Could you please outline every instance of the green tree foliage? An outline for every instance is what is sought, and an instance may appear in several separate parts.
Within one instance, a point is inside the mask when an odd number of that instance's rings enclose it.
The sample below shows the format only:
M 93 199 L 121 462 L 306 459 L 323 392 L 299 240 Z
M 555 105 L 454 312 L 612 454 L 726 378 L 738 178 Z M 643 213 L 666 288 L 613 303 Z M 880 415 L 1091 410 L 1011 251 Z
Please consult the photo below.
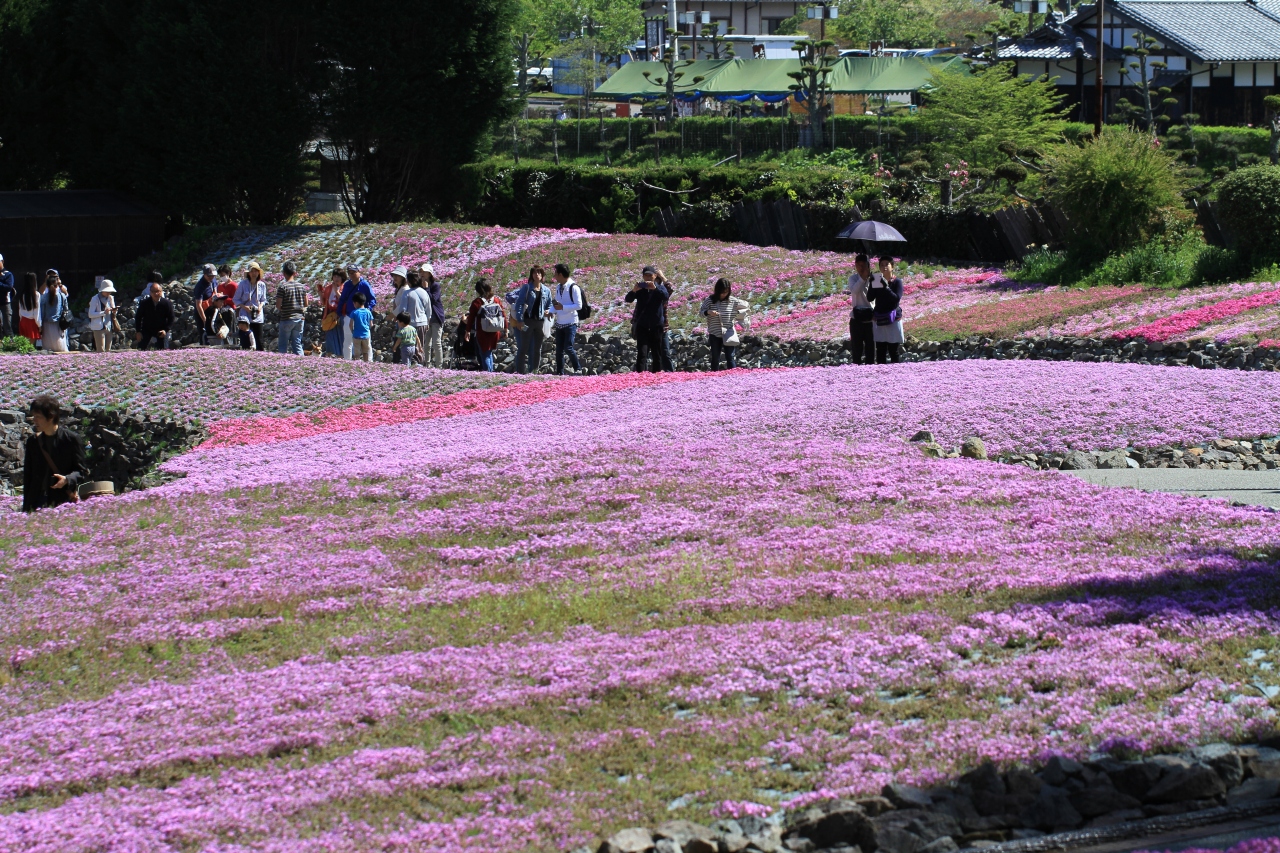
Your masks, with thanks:
M 313 61 L 304 51 L 313 34 L 303 2 L 240 0 L 12 0 L 0 9 L 5 50 L 0 53 L 0 135 L 7 143 L 0 151 L 0 186 L 19 188 L 58 186 L 110 187 L 136 194 L 187 220 L 214 223 L 265 223 L 283 220 L 300 205 L 305 173 L 302 155 L 312 131 L 311 108 L 305 94 L 315 80 Z M 14 6 L 24 7 L 21 18 L 11 16 Z
M 937 71 L 926 95 L 921 118 L 922 128 L 933 137 L 934 159 L 964 160 L 973 168 L 994 168 L 1008 159 L 1000 150 L 1002 144 L 1011 143 L 1016 150 L 1039 149 L 1060 138 L 1065 126 L 1061 95 L 1051 80 L 1018 76 L 1004 64 L 996 64 L 967 73 L 960 71 Z
M 512 65 L 506 41 L 515 9 L 509 0 L 470 0 L 464 3 L 440 1 L 405 3 L 400 0 L 364 0 L 357 6 L 344 0 L 328 31 L 345 33 L 328 67 L 327 85 L 318 93 L 319 129 L 344 155 L 353 212 L 360 221 L 388 221 L 407 218 L 429 209 L 454 177 L 457 166 L 472 159 L 492 124 L 511 116 Z
M 1187 218 L 1176 161 L 1146 134 L 1126 127 L 1104 126 L 1102 135 L 1081 145 L 1064 144 L 1047 153 L 1045 158 L 1052 181 L 1048 191 L 1050 199 L 1064 212 L 1072 225 L 1071 253 L 1088 261 L 1095 261 L 1166 235 L 1176 237 Z
M 601 61 L 616 63 L 620 57 L 643 33 L 643 21 L 639 5 L 631 0 L 548 0 L 540 4 L 543 39 L 561 44 L 560 55 L 578 54 L 584 51 L 597 53 Z
M 430 207 L 433 189 L 473 153 L 485 130 L 511 100 L 510 20 L 515 0 L 478 0 L 464 4 L 433 0 L 411 4 L 341 0 L 0 0 L 0 188 L 88 187 L 117 189 L 151 201 L 185 222 L 240 224 L 280 222 L 299 210 L 308 173 L 305 160 L 312 139 L 338 132 L 337 143 L 353 152 L 363 180 L 353 185 L 362 219 L 403 215 Z M 441 110 L 441 98 L 462 107 Z
M 1229 174 L 1220 181 L 1217 190 L 1218 204 L 1217 211 L 1221 220 L 1236 236 L 1239 248 L 1259 260 L 1280 260 L 1280 167 L 1269 165 L 1257 165 L 1243 168 Z

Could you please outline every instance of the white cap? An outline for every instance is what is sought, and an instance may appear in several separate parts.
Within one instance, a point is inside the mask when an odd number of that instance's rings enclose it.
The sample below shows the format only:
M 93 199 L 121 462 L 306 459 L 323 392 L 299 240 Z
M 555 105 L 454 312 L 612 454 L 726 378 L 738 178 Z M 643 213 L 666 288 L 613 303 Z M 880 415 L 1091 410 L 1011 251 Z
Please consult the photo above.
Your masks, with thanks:
M 0 254 L 0 262 L 3 262 L 4 258 L 2 254 Z
M 405 266 L 402 265 L 397 267 L 391 271 L 391 275 L 398 276 L 402 278 L 407 279 L 407 274 L 408 272 Z
M 428 263 L 423 263 L 420 268 L 420 272 L 428 273 L 434 276 L 434 269 L 432 264 Z
M 98 286 L 98 293 L 113 293 L 117 292 L 111 280 L 104 278 Z

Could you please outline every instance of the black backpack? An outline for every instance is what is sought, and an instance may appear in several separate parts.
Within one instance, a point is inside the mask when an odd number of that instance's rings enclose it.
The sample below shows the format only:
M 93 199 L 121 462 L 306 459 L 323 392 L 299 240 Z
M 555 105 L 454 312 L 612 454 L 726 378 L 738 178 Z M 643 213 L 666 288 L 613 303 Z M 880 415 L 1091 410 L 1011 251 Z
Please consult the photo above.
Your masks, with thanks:
M 574 284 L 579 288 L 581 302 L 577 314 L 579 321 L 586 320 L 592 316 L 593 310 L 587 300 L 587 296 L 584 289 L 579 285 Z

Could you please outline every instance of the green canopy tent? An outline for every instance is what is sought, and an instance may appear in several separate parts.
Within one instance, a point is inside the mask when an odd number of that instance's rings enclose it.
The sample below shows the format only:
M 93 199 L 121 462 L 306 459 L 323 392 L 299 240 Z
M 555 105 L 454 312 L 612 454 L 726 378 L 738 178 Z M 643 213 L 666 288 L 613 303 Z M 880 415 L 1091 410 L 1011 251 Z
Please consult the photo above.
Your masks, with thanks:
M 603 99 L 620 100 L 635 98 L 651 99 L 665 97 L 667 69 L 663 63 L 647 61 L 633 61 L 625 64 L 593 92 L 593 96 Z M 676 95 L 692 95 L 700 93 L 738 60 L 702 60 L 677 63 L 675 89 Z M 693 83 L 696 78 L 702 78 L 697 84 Z M 646 72 L 652 80 L 645 79 Z

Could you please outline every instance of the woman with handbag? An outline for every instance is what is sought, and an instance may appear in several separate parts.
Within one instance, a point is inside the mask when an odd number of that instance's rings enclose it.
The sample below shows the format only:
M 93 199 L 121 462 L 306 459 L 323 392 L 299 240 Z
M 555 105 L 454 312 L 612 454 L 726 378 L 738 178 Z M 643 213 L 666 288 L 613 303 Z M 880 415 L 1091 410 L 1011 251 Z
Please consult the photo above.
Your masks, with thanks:
M 873 307 L 873 332 L 877 364 L 900 363 L 901 344 L 905 341 L 901 318 L 902 314 L 900 304 L 903 293 L 903 282 L 895 274 L 892 258 L 886 256 L 879 258 L 879 273 L 873 275 L 868 291 L 868 300 Z
M 23 512 L 79 501 L 78 487 L 88 476 L 84 446 L 79 436 L 67 428 L 59 426 L 60 407 L 56 399 L 47 395 L 41 395 L 32 400 L 30 413 L 36 432 L 27 442 L 24 470 Z
M 742 322 L 746 327 L 746 318 L 750 307 L 747 302 L 731 295 L 731 282 L 723 277 L 715 282 L 713 295 L 703 299 L 699 314 L 706 318 L 712 371 L 719 371 L 720 356 L 723 349 L 727 368 L 736 369 L 736 351 L 740 341 L 735 323 Z
M 346 272 L 342 269 L 336 268 L 332 271 L 330 283 L 320 289 L 320 300 L 322 308 L 321 329 L 324 334 L 323 352 L 341 359 L 343 351 L 343 331 L 339 303 L 343 286 L 346 280 Z
M 850 294 L 852 303 L 850 321 L 851 362 L 856 365 L 864 364 L 870 365 L 875 363 L 875 344 L 873 332 L 873 310 L 868 299 L 868 288 L 872 275 L 869 260 L 865 253 L 857 253 L 855 260 L 855 273 L 849 276 L 845 292 Z
M 475 283 L 476 298 L 471 304 L 466 321 L 466 339 L 474 344 L 477 358 L 482 369 L 488 372 L 495 372 L 494 352 L 507 326 L 507 316 L 501 301 L 494 297 L 492 287 L 484 277 Z
M 45 289 L 41 301 L 42 335 L 43 348 L 45 352 L 62 353 L 68 352 L 66 333 L 71 324 L 70 310 L 65 288 L 62 284 L 58 270 L 51 269 L 46 272 Z

